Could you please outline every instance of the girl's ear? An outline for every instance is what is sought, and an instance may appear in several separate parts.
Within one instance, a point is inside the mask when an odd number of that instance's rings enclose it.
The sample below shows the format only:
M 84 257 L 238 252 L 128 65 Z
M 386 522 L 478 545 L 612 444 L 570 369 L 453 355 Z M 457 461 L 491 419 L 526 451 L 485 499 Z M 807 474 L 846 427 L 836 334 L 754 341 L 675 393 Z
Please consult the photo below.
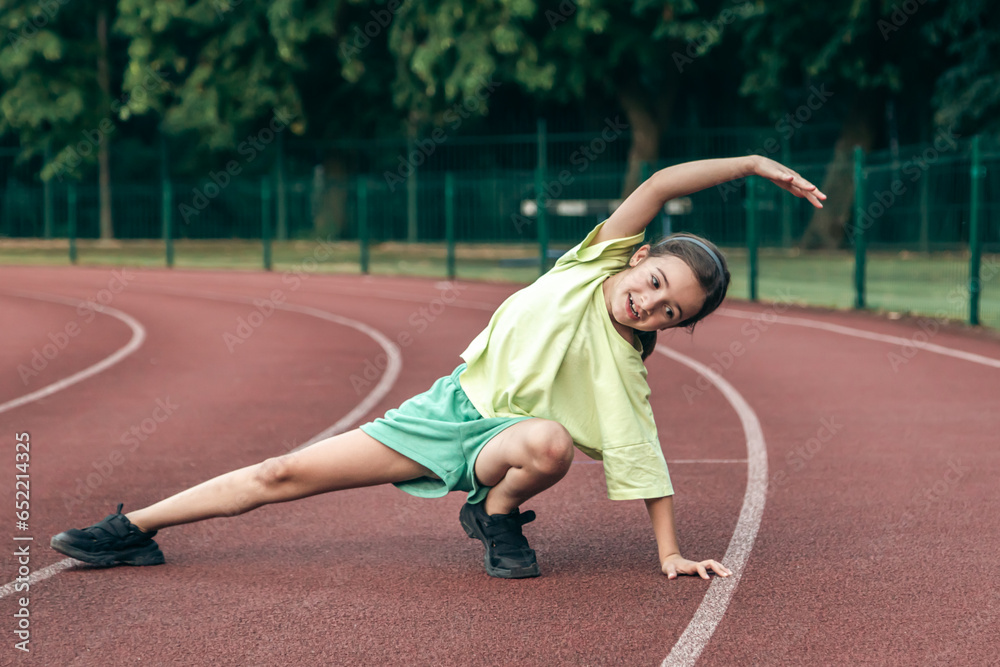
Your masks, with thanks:
M 633 267 L 635 266 L 646 257 L 649 255 L 650 248 L 650 244 L 645 244 L 638 249 L 629 260 L 629 265 Z

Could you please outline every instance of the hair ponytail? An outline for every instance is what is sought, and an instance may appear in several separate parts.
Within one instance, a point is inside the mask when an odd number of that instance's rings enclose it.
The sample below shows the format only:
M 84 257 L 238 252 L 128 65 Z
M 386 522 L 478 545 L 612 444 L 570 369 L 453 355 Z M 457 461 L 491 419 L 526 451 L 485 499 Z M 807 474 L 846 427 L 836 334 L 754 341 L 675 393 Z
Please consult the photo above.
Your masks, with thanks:
M 634 330 L 636 338 L 638 339 L 642 347 L 641 359 L 643 360 L 647 359 L 654 350 L 657 340 L 657 331 L 648 331 Z

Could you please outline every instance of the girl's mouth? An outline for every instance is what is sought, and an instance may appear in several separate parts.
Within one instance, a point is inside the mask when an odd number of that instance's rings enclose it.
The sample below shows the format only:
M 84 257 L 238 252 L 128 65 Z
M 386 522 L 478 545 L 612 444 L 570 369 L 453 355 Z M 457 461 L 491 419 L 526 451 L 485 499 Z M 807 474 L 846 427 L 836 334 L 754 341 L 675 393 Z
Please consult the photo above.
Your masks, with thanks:
M 631 294 L 629 292 L 628 297 L 629 311 L 632 317 L 637 320 L 641 318 L 640 317 L 634 305 Z

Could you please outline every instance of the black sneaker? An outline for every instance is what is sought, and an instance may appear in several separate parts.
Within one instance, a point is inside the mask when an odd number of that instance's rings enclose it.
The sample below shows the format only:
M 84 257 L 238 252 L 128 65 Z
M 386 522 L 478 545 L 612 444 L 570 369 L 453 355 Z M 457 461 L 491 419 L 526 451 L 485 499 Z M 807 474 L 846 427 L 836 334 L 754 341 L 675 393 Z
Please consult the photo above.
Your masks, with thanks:
M 465 503 L 460 512 L 460 521 L 469 537 L 482 541 L 485 547 L 484 563 L 488 575 L 503 578 L 523 578 L 539 576 L 540 572 L 534 552 L 523 535 L 521 526 L 536 519 L 533 510 L 520 514 L 518 508 L 509 514 L 499 515 L 489 515 L 485 512 L 484 503 L 473 504 Z
M 121 564 L 139 566 L 164 564 L 165 560 L 163 554 L 156 543 L 151 539 L 157 531 L 146 533 L 141 531 L 128 520 L 121 512 L 123 504 L 119 503 L 115 514 L 111 514 L 92 526 L 82 529 L 70 529 L 51 538 L 51 547 L 61 553 L 84 562 L 101 566 L 112 566 Z

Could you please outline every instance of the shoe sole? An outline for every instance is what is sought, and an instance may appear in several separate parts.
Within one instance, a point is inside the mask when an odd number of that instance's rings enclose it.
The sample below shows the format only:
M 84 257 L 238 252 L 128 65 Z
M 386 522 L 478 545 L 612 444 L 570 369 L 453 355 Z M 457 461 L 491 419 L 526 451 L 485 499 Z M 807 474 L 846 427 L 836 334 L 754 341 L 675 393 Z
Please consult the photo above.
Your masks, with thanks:
M 483 534 L 478 525 L 472 517 L 468 516 L 464 506 L 460 516 L 460 523 L 470 539 L 480 539 L 486 550 L 484 554 L 484 564 L 487 574 L 494 577 L 512 579 L 536 577 L 540 576 L 540 570 L 537 562 L 527 567 L 509 569 L 492 566 L 489 561 L 489 549 L 488 538 Z
M 51 547 L 58 552 L 86 563 L 104 567 L 109 567 L 118 565 L 147 566 L 165 564 L 165 559 L 163 553 L 154 543 L 124 551 L 94 552 L 83 551 L 68 543 L 58 540 L 54 536 L 50 543 Z

